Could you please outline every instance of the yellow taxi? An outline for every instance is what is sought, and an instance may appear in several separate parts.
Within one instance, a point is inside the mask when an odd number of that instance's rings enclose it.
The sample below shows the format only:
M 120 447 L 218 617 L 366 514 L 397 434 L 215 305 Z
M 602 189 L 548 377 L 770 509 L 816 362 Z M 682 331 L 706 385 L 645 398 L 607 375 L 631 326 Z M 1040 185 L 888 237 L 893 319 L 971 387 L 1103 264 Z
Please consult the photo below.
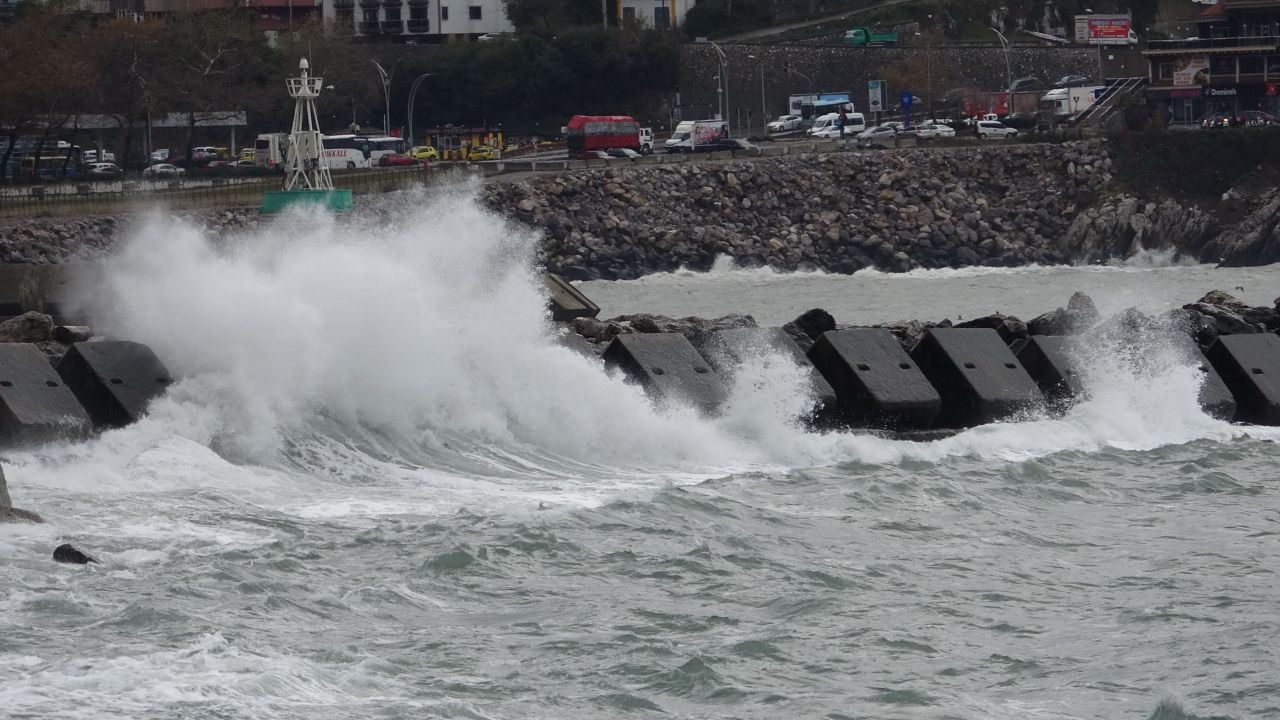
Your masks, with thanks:
M 439 156 L 437 150 L 432 146 L 414 146 L 409 154 L 411 158 L 418 160 L 438 160 Z
M 471 149 L 467 159 L 471 161 L 493 160 L 496 156 L 492 147 L 486 146 L 476 146 Z

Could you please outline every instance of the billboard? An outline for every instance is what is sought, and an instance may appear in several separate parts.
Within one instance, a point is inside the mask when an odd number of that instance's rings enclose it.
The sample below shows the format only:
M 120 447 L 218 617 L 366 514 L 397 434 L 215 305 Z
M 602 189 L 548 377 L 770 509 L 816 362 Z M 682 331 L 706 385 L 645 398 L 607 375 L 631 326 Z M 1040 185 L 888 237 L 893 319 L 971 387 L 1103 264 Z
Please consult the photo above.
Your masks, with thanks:
M 869 112 L 883 112 L 886 85 L 884 81 L 880 80 L 872 80 L 868 82 L 868 93 L 869 101 L 868 108 Z
M 1209 60 L 1207 56 L 1191 56 L 1174 59 L 1174 65 L 1173 86 L 1196 86 L 1208 84 L 1210 77 Z
M 1128 45 L 1137 41 L 1132 32 L 1132 23 L 1130 15 L 1095 15 L 1075 15 L 1075 36 L 1076 42 L 1084 44 L 1107 45 Z

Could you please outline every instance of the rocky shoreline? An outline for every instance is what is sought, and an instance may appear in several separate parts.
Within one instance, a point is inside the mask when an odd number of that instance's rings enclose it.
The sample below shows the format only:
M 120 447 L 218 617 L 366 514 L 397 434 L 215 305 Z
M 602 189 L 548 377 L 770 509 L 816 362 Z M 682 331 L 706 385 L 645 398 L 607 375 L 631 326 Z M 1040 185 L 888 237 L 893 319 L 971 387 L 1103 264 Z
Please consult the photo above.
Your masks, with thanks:
M 1249 197 L 1228 191 L 1214 208 L 1168 199 L 1144 199 L 1120 192 L 1112 181 L 1113 161 L 1103 140 L 1050 144 L 1007 144 L 886 151 L 837 151 L 764 158 L 596 167 L 484 185 L 479 200 L 492 210 L 543 232 L 541 255 L 547 269 L 572 280 L 628 279 L 681 268 L 706 269 L 721 255 L 747 266 L 770 266 L 783 271 L 808 268 L 846 274 L 870 267 L 892 272 L 923 268 L 1093 263 L 1125 258 L 1143 250 L 1166 250 L 1204 262 L 1255 266 L 1280 260 L 1280 189 Z M 138 219 L 129 215 L 67 219 L 39 218 L 0 224 L 0 262 L 48 263 L 101 258 Z M 254 227 L 265 220 L 252 207 L 180 214 L 216 236 Z

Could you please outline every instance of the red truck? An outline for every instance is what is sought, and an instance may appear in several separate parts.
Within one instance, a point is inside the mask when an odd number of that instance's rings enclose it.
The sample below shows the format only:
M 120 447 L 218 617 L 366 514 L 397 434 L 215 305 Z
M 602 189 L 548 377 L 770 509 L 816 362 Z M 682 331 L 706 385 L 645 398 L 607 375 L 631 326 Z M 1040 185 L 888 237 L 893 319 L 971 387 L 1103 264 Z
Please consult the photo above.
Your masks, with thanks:
M 641 129 L 637 121 L 629 116 L 600 116 L 574 115 L 562 130 L 566 137 L 566 144 L 570 157 L 582 158 L 595 155 L 595 151 L 613 149 L 628 149 L 638 152 L 642 152 Z

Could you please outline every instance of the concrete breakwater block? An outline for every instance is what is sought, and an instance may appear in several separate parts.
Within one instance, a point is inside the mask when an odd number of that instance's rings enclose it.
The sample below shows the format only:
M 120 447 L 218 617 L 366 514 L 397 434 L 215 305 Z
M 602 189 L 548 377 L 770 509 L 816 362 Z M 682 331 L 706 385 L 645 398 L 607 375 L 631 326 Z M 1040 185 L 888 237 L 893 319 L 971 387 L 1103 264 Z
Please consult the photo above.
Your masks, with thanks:
M 716 331 L 699 335 L 694 340 L 695 347 L 724 380 L 733 375 L 742 364 L 756 353 L 763 352 L 777 353 L 787 357 L 797 364 L 804 373 L 809 392 L 815 400 L 811 415 L 816 423 L 828 424 L 837 418 L 837 396 L 831 385 L 817 369 L 788 333 L 782 328 L 741 327 Z
M 163 394 L 172 381 L 170 373 L 148 346 L 128 341 L 76 342 L 57 365 L 57 372 L 87 411 L 95 426 L 100 428 L 119 427 L 135 422 L 143 416 L 150 401 Z
M 0 438 L 7 444 L 29 441 L 42 441 L 62 437 L 77 437 L 85 435 L 91 428 L 90 418 L 75 396 L 55 371 L 44 354 L 34 344 L 18 343 L 0 344 Z
M 1016 351 L 1016 358 L 1031 377 L 1047 399 L 1057 403 L 1084 396 L 1084 389 L 1079 375 L 1073 367 L 1069 349 L 1071 338 L 1064 336 L 1046 336 L 1032 336 Z
M 649 334 L 625 334 L 617 336 L 606 349 L 602 356 L 607 366 L 620 368 L 629 379 L 641 385 L 651 397 L 660 402 L 690 403 L 706 413 L 714 413 L 728 397 L 721 378 L 684 335 L 675 333 L 653 333 Z
M 910 353 L 930 382 L 938 391 L 942 400 L 942 409 L 937 424 L 945 427 L 964 427 L 997 421 L 1030 409 L 1043 401 L 1043 396 L 1031 377 L 1008 348 L 994 329 L 932 328 Z
M 568 281 L 557 275 L 550 273 L 544 273 L 544 281 L 548 291 L 550 307 L 553 321 L 566 322 L 578 317 L 596 317 L 601 309 Z
M 809 351 L 808 357 L 836 391 L 841 418 L 851 425 L 900 429 L 919 429 L 931 426 L 941 411 L 942 399 L 938 391 L 931 385 L 918 365 L 902 348 L 899 342 L 888 330 L 881 328 L 835 330 L 824 332 Z
M 1222 378 L 1198 347 L 1195 351 L 1195 361 L 1199 369 L 1204 375 L 1204 380 L 1199 391 L 1198 398 L 1199 403 L 1206 413 L 1218 419 L 1230 421 L 1234 419 L 1238 412 L 1238 406 L 1234 396 Z
M 1237 405 L 1236 420 L 1267 425 L 1280 425 L 1280 336 L 1270 333 L 1220 336 L 1208 350 L 1207 357 L 1233 395 Z

